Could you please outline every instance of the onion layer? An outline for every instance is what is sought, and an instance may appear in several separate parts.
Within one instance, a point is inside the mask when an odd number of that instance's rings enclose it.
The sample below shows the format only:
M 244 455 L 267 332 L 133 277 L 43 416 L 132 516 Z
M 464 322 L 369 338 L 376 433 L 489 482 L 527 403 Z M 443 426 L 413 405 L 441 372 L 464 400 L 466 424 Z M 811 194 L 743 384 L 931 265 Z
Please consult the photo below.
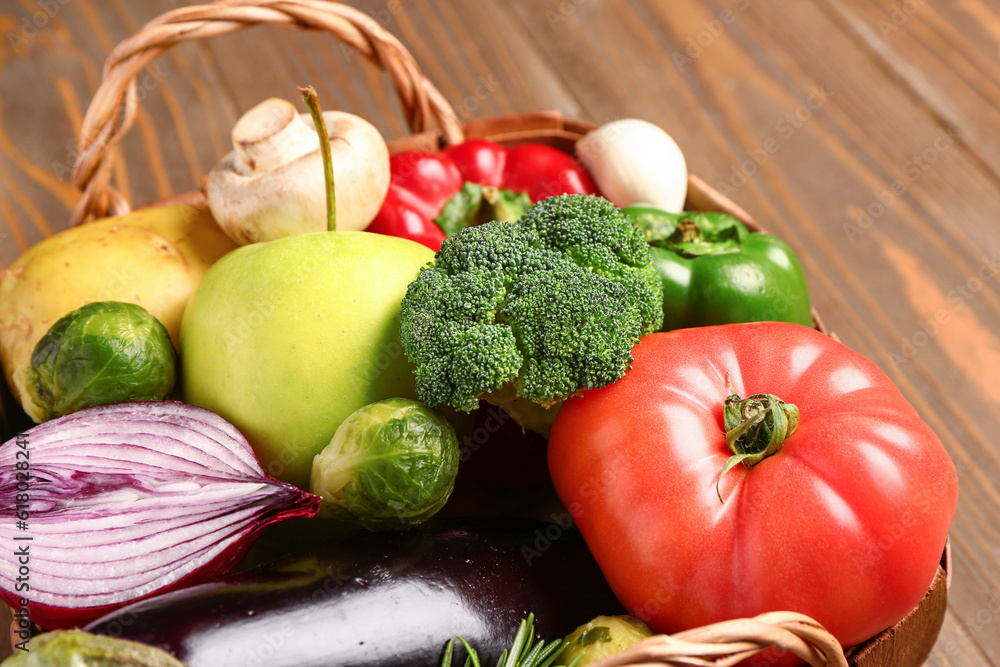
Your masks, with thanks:
M 228 572 L 236 565 L 260 530 L 275 521 L 316 514 L 320 498 L 266 475 L 244 437 L 230 424 L 210 411 L 173 401 L 116 404 L 87 409 L 38 425 L 0 447 L 0 589 L 0 596 L 17 610 L 27 605 L 32 620 L 44 628 L 67 628 L 86 623 L 128 602 Z

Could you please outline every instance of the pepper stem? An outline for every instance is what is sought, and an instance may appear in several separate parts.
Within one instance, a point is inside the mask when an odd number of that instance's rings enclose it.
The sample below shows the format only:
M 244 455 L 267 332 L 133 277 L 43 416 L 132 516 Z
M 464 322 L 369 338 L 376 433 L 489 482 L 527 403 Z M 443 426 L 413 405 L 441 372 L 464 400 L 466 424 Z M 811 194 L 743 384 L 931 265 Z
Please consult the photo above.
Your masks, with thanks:
M 695 221 L 689 218 L 684 218 L 679 221 L 676 229 L 669 239 L 675 243 L 690 243 L 703 240 L 704 236 L 701 229 Z
M 320 150 L 324 167 L 324 175 L 326 187 L 327 213 L 327 229 L 331 232 L 336 231 L 336 209 L 334 177 L 329 137 L 316 91 L 312 85 L 298 88 L 314 122 L 319 140 Z
M 777 453 L 796 427 L 799 419 L 799 409 L 794 405 L 788 404 L 775 395 L 767 394 L 756 394 L 743 400 L 730 385 L 732 393 L 724 402 L 724 418 L 727 445 L 734 454 L 727 461 L 719 476 L 716 487 L 720 501 L 724 503 L 719 486 L 722 477 L 732 468 L 741 462 L 749 468 Z

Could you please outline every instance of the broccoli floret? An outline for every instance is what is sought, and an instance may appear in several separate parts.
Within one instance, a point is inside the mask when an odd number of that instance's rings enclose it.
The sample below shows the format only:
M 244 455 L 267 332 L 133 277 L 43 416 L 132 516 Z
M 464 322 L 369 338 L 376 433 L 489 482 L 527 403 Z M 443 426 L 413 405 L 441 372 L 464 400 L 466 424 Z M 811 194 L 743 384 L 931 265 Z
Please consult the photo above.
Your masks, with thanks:
M 584 389 L 603 386 L 622 377 L 632 361 L 631 350 L 638 338 L 642 323 L 637 310 L 629 306 L 630 296 L 626 288 L 595 273 L 580 269 L 573 265 L 528 274 L 517 281 L 509 292 L 501 314 L 523 351 L 524 361 L 518 394 L 546 407 Z
M 492 222 L 464 229 L 446 240 L 430 265 L 410 285 L 401 307 L 401 339 L 408 358 L 417 366 L 416 383 L 421 400 L 434 407 L 448 405 L 463 411 L 475 409 L 482 398 L 501 405 L 524 425 L 546 433 L 556 411 L 548 409 L 585 389 L 605 386 L 623 377 L 632 360 L 631 349 L 642 335 L 658 330 L 662 322 L 662 288 L 642 235 L 614 205 L 601 197 L 590 195 L 565 195 L 538 202 L 517 222 Z M 533 417 L 522 414 L 526 404 L 537 414 Z

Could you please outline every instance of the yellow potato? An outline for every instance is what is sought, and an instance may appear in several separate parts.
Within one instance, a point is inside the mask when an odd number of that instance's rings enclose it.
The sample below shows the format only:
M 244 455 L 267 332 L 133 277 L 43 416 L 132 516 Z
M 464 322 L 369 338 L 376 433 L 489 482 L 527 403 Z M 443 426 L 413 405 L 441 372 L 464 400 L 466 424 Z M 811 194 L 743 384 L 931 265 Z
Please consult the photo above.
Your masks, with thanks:
M 169 332 L 176 350 L 179 345 L 179 331 L 185 305 L 204 274 L 215 261 L 236 247 L 220 229 L 206 207 L 164 206 L 138 210 L 126 215 L 100 220 L 56 234 L 31 248 L 0 274 L 0 358 L 5 378 L 15 396 L 23 405 L 24 397 L 15 378 L 16 370 L 29 367 L 32 352 L 38 341 L 59 318 L 87 303 L 99 301 L 122 301 L 138 304 L 157 317 Z

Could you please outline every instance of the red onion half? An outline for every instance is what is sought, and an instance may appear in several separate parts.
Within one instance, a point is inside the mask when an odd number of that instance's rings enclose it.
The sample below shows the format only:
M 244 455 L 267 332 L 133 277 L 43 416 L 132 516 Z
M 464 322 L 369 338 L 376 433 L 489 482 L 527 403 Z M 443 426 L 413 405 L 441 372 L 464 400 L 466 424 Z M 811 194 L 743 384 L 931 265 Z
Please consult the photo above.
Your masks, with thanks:
M 40 424 L 0 448 L 0 596 L 17 610 L 26 598 L 31 619 L 46 629 L 67 628 L 83 624 L 122 605 L 165 590 L 189 585 L 233 569 L 261 529 L 275 521 L 316 514 L 320 498 L 265 474 L 246 439 L 232 425 L 210 411 L 175 401 L 127 403 L 90 408 Z

